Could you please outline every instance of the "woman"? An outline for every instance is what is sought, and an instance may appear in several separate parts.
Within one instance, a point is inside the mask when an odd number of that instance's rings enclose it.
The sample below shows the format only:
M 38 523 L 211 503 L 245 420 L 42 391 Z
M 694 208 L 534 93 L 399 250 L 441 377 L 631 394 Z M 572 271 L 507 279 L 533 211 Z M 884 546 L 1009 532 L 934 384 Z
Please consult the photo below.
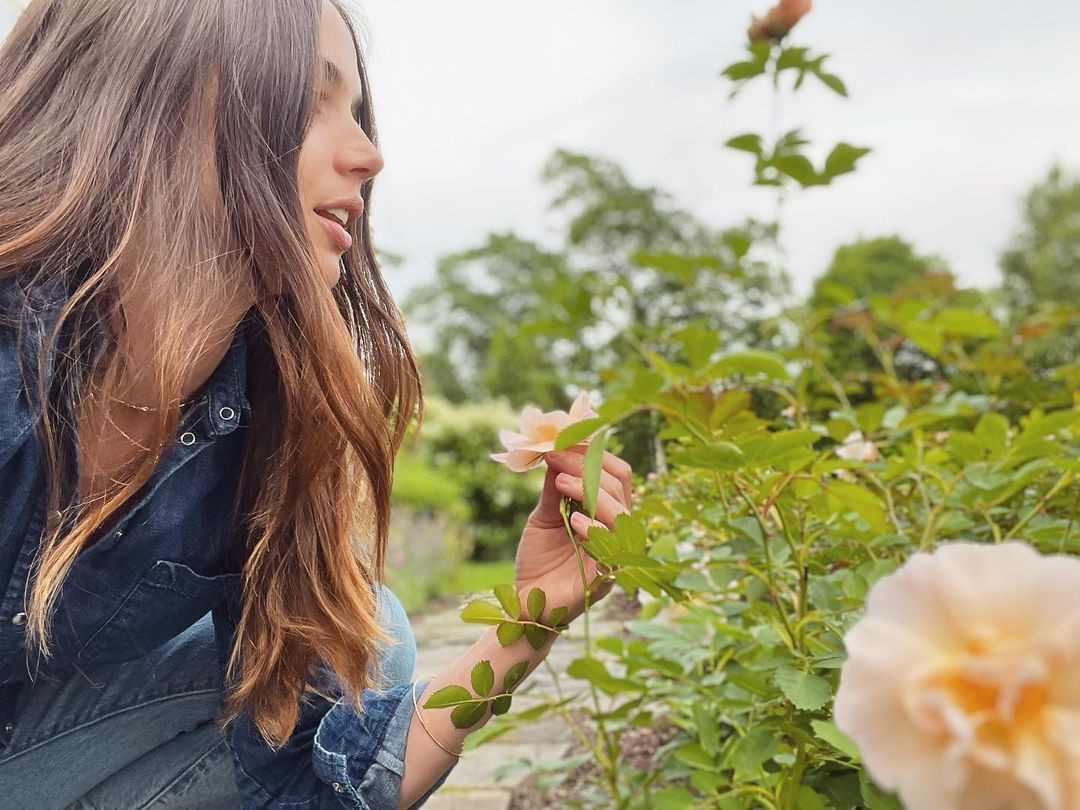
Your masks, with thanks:
M 531 671 L 547 653 L 520 641 L 503 649 L 491 630 L 432 679 L 410 684 L 412 636 L 399 604 L 381 585 L 394 454 L 421 402 L 417 371 L 400 316 L 376 267 L 367 218 L 373 178 L 382 169 L 362 55 L 341 0 L 34 0 L 0 50 L 0 681 L 0 806 L 18 808 L 253 807 L 408 807 L 420 805 L 446 777 L 470 729 L 456 729 L 446 709 L 413 709 L 446 684 L 467 684 L 474 663 L 490 660 L 497 678 L 523 659 Z M 546 483 L 517 550 L 518 589 L 544 588 L 549 606 L 568 605 L 570 620 L 583 610 L 583 587 L 558 508 L 561 496 L 581 500 L 583 456 L 579 448 L 549 455 Z M 596 524 L 609 526 L 629 507 L 631 470 L 607 453 Z M 574 515 L 579 540 L 591 522 Z

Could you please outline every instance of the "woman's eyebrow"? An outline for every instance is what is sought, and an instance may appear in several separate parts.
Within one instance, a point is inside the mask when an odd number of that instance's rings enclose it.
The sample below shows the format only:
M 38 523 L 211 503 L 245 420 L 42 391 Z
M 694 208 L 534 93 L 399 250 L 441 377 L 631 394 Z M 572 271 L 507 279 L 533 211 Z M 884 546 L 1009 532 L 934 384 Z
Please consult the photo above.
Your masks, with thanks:
M 334 87 L 340 86 L 343 82 L 342 74 L 336 64 L 323 56 L 322 60 L 323 76 L 323 81 L 328 85 Z M 362 96 L 357 96 L 353 101 L 354 108 L 362 104 Z

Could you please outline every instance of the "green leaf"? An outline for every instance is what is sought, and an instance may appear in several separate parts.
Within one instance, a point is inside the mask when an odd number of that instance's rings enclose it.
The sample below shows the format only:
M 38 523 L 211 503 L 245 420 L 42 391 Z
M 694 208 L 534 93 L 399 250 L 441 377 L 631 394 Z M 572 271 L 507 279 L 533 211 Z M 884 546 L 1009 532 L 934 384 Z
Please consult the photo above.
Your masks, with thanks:
M 481 660 L 471 669 L 471 681 L 474 692 L 479 695 L 485 697 L 489 695 L 494 684 L 494 672 L 490 661 L 486 660 Z
M 602 662 L 595 658 L 585 657 L 576 659 L 570 663 L 567 669 L 568 674 L 574 677 L 588 681 L 606 693 L 611 695 L 634 690 L 638 687 L 634 682 L 627 679 L 615 677 L 608 672 Z
M 498 640 L 503 647 L 509 646 L 515 643 L 522 637 L 524 630 L 523 625 L 515 622 L 503 622 L 498 627 L 496 632 Z
M 590 436 L 604 425 L 604 420 L 599 418 L 589 418 L 571 424 L 561 430 L 555 440 L 554 450 L 562 450 L 574 446 Z
M 740 447 L 726 441 L 718 441 L 710 444 L 694 447 L 678 452 L 673 452 L 670 456 L 672 463 L 683 466 L 707 469 L 734 470 L 741 468 L 747 461 Z
M 914 342 L 918 348 L 931 356 L 936 357 L 942 350 L 944 343 L 944 337 L 939 327 L 929 323 L 918 321 L 901 322 L 901 328 L 907 338 Z
M 820 794 L 807 785 L 800 785 L 796 794 L 796 810 L 829 810 Z
M 814 711 L 822 708 L 828 703 L 832 696 L 832 692 L 829 682 L 824 678 L 791 668 L 781 668 L 776 671 L 775 678 L 777 685 L 792 704 L 798 709 L 806 711 Z
M 548 622 L 551 627 L 556 628 L 563 624 L 564 621 L 568 612 L 567 606 L 560 606 L 553 609 L 549 615 Z
M 820 71 L 813 71 L 816 76 L 828 87 L 841 96 L 846 97 L 848 94 L 845 83 L 836 75 Z
M 740 81 L 752 78 L 765 72 L 765 64 L 762 62 L 741 61 L 730 65 L 722 71 L 722 75 L 734 81 Z
M 504 675 L 503 684 L 503 692 L 510 692 L 519 685 L 526 675 L 528 664 L 526 661 L 520 661 L 509 668 Z
M 777 753 L 779 746 L 771 731 L 760 726 L 751 729 L 748 733 L 736 742 L 732 755 L 732 763 L 735 769 L 736 780 L 744 781 L 750 781 L 758 778 L 761 767 Z
M 601 476 L 607 434 L 605 431 L 591 441 L 585 454 L 583 474 L 583 505 L 589 518 L 594 518 L 596 513 L 597 500 L 600 488 Z
M 831 721 L 815 719 L 810 722 L 817 737 L 854 760 L 859 761 L 858 749 L 853 741 Z
M 544 628 L 530 624 L 524 626 L 524 634 L 527 640 L 534 650 L 540 650 L 548 640 L 549 632 Z
M 440 689 L 431 695 L 423 705 L 424 708 L 434 709 L 445 708 L 463 703 L 472 699 L 473 695 L 469 692 L 464 687 L 456 685 L 450 685 Z
M 761 137 L 759 134 L 747 133 L 730 139 L 724 144 L 728 147 L 736 150 L 749 152 L 756 155 L 761 155 L 762 151 Z
M 821 183 L 818 173 L 808 158 L 800 154 L 774 156 L 769 163 L 782 173 L 793 179 L 803 187 L 817 185 Z
M 775 353 L 757 350 L 747 350 L 724 356 L 710 367 L 710 372 L 718 376 L 731 376 L 735 374 L 739 374 L 747 377 L 757 375 L 774 380 L 789 380 L 790 376 L 781 357 Z
M 1005 452 L 1009 425 L 1007 420 L 1003 415 L 996 413 L 985 413 L 979 420 L 974 430 L 975 435 L 984 447 L 994 455 L 999 455 Z
M 824 175 L 830 180 L 834 177 L 854 171 L 858 160 L 870 152 L 870 148 L 857 147 L 841 142 L 835 146 L 826 159 L 824 170 Z
M 719 726 L 712 707 L 703 701 L 695 701 L 693 705 L 693 715 L 699 739 L 703 749 L 712 758 L 717 754 L 719 747 Z
M 694 796 L 686 787 L 673 786 L 651 792 L 649 806 L 655 810 L 684 810 L 694 804 Z
M 509 695 L 502 695 L 491 701 L 492 715 L 501 715 L 507 713 L 511 706 L 512 697 Z
M 506 615 L 513 619 L 519 619 L 521 614 L 521 608 L 519 596 L 517 590 L 514 586 L 507 584 L 499 584 L 494 587 L 494 593 L 501 605 Z
M 527 608 L 529 617 L 534 621 L 538 621 L 544 610 L 546 603 L 546 595 L 544 591 L 538 587 L 534 587 L 530 591 L 527 597 Z
M 481 701 L 477 703 L 460 705 L 453 710 L 451 714 L 451 720 L 456 729 L 467 729 L 473 727 L 482 719 L 485 714 L 487 706 L 487 701 Z
M 464 621 L 469 623 L 492 624 L 501 624 L 505 619 L 501 609 L 483 599 L 477 599 L 469 602 L 461 611 L 460 618 Z
M 946 333 L 955 337 L 997 337 L 1000 333 L 1000 329 L 996 321 L 992 318 L 982 313 L 964 309 L 951 308 L 940 311 L 934 320 Z

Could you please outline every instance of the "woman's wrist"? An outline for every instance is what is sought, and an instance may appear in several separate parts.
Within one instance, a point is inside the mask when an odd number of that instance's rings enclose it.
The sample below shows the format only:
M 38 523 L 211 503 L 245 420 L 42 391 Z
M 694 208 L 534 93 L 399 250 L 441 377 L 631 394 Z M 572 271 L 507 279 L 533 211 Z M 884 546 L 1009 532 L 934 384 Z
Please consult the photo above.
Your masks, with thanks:
M 491 705 L 487 703 L 468 728 L 458 728 L 451 719 L 455 707 L 425 708 L 425 703 L 442 690 L 453 686 L 474 685 L 473 672 L 483 662 L 487 662 L 494 677 L 488 699 L 513 692 L 546 657 L 558 634 L 549 632 L 549 639 L 537 650 L 523 636 L 510 645 L 503 646 L 494 627 L 489 627 L 480 638 L 453 662 L 430 680 L 417 698 L 419 713 L 414 716 L 409 728 L 401 790 L 401 807 L 407 807 L 425 792 L 456 760 L 456 752 L 460 752 L 466 738 L 487 723 L 492 716 Z M 507 689 L 507 676 L 513 677 L 514 681 Z M 473 697 L 480 698 L 471 687 L 469 691 Z

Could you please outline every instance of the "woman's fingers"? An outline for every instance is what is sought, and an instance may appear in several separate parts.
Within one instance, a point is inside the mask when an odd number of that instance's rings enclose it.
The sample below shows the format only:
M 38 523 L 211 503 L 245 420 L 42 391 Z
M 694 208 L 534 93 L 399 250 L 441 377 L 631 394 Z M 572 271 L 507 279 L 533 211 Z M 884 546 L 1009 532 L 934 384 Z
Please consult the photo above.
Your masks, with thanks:
M 601 471 L 601 487 L 629 509 L 632 501 L 631 470 L 629 465 L 613 454 L 605 452 L 604 461 Z M 582 478 L 584 469 L 584 444 L 561 451 L 557 451 L 546 454 L 548 465 L 562 472 Z
M 601 488 L 598 494 L 596 508 L 596 518 L 602 522 L 605 526 L 613 530 L 616 516 L 620 514 L 629 512 L 628 508 L 609 493 Z M 579 502 L 583 502 L 584 483 L 582 478 L 564 473 L 560 473 L 555 480 L 556 488 L 563 494 Z

